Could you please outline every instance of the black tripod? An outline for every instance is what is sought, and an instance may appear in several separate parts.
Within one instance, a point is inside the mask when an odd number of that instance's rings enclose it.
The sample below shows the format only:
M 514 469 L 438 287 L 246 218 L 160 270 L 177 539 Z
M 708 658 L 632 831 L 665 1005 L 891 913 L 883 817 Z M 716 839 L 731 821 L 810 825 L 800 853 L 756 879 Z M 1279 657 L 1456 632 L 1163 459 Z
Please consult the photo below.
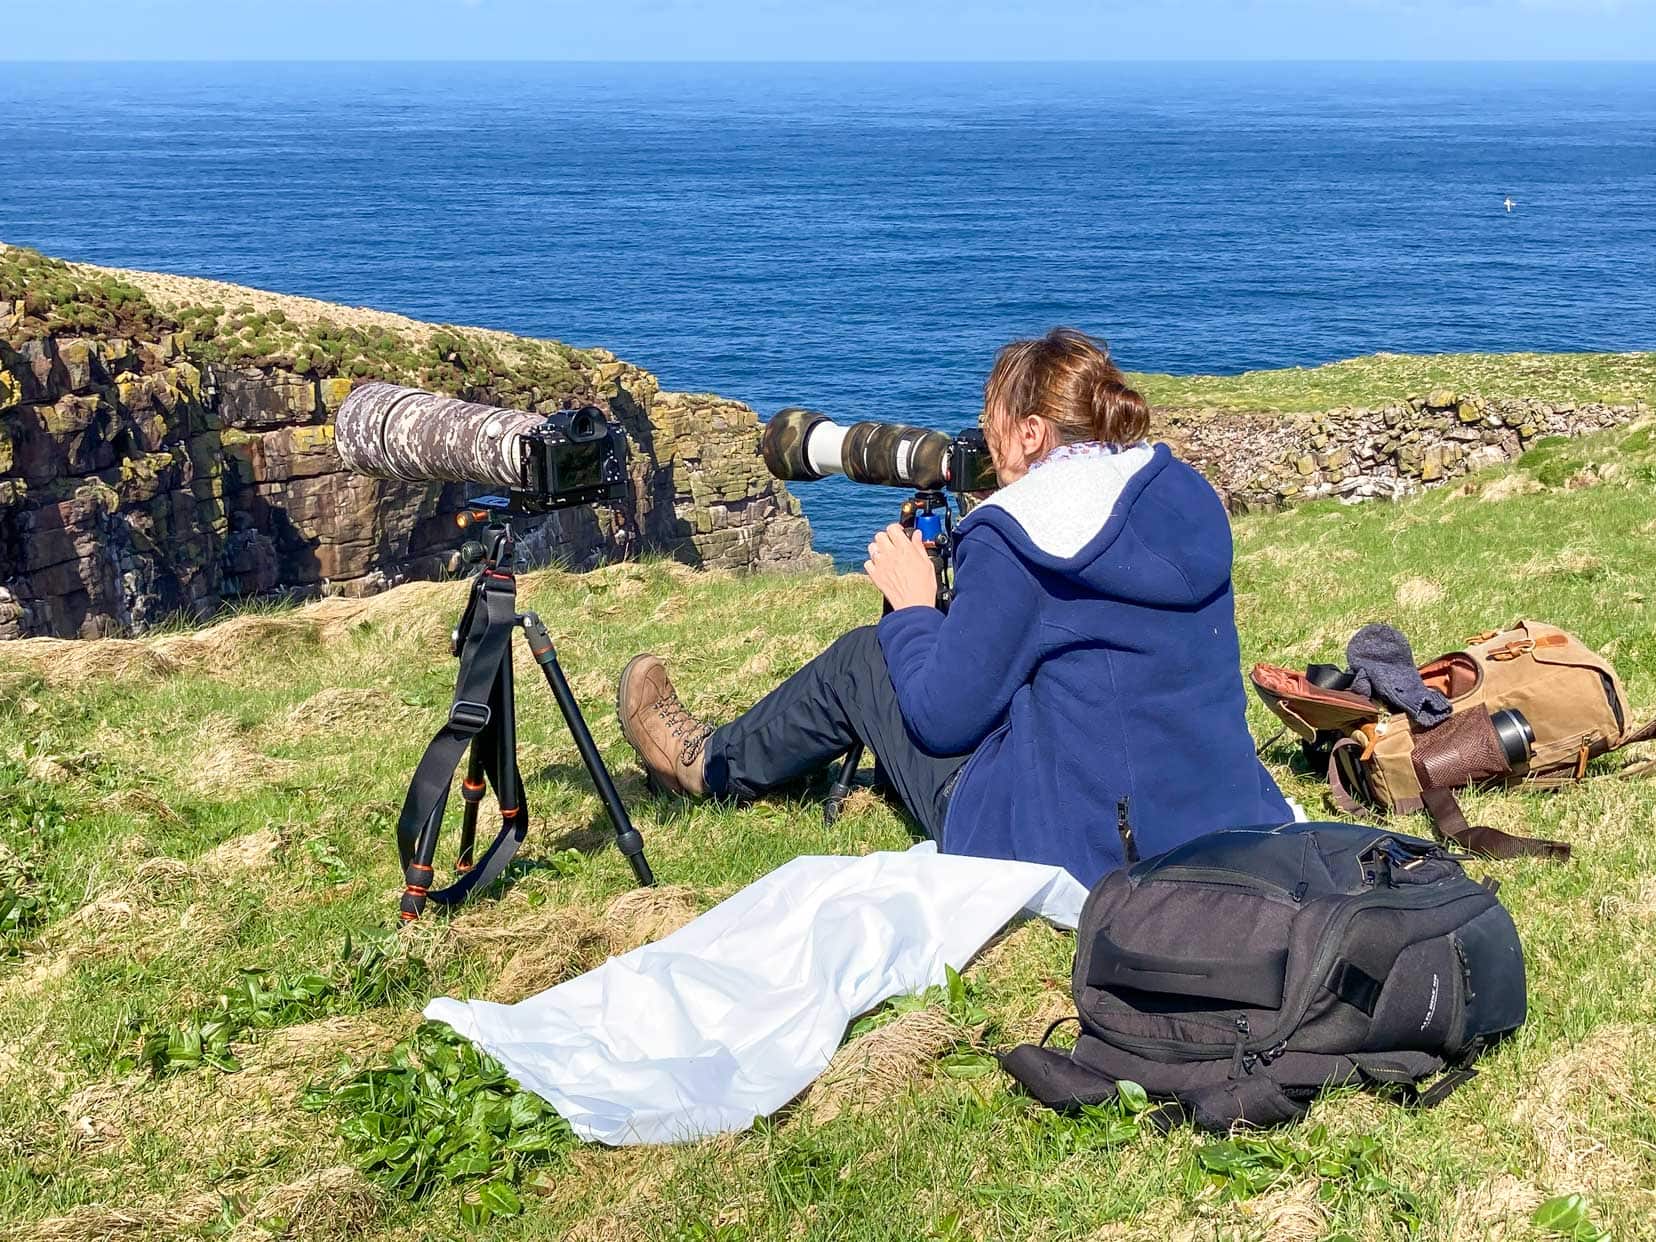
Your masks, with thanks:
M 943 491 L 921 490 L 903 502 L 899 514 L 899 523 L 905 531 L 919 530 L 937 577 L 937 607 L 946 613 L 953 594 L 953 515 Z M 844 756 L 824 804 L 824 822 L 830 826 L 837 820 L 854 785 L 864 750 L 862 742 L 857 740 Z M 888 601 L 882 608 L 882 616 L 891 609 Z
M 415 771 L 397 825 L 398 846 L 406 881 L 399 909 L 404 922 L 419 918 L 428 900 L 452 908 L 495 881 L 504 872 L 526 836 L 528 817 L 518 765 L 511 635 L 521 627 L 532 655 L 543 671 L 614 830 L 617 844 L 641 886 L 654 884 L 641 836 L 632 824 L 565 677 L 546 627 L 534 612 L 516 612 L 513 535 L 504 514 L 483 509 L 462 516 L 474 522 L 489 519 L 483 542 L 470 542 L 461 549 L 461 560 L 482 565 L 450 645 L 460 664 L 455 694 L 446 724 L 436 733 Z M 454 772 L 465 749 L 470 750 L 462 791 L 464 806 L 454 883 L 435 890 L 433 861 Z M 474 858 L 478 808 L 488 787 L 493 788 L 503 824 L 480 861 Z

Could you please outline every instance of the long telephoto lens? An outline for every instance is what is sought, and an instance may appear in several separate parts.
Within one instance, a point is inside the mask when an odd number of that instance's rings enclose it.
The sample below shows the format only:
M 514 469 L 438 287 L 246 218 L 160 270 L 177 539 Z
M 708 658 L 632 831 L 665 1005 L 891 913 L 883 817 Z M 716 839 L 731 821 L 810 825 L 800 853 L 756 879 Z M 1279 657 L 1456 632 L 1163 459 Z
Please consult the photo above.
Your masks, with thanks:
M 945 433 L 912 426 L 865 421 L 843 426 L 814 411 L 790 407 L 768 420 L 761 437 L 761 453 L 771 474 L 786 481 L 811 481 L 832 474 L 841 474 L 855 482 L 935 491 L 949 485 L 948 460 L 953 438 Z
M 407 481 L 473 482 L 515 488 L 522 483 L 519 438 L 544 422 L 546 416 L 488 406 L 385 383 L 371 383 L 355 389 L 341 406 L 335 420 L 335 445 L 346 468 L 358 473 Z

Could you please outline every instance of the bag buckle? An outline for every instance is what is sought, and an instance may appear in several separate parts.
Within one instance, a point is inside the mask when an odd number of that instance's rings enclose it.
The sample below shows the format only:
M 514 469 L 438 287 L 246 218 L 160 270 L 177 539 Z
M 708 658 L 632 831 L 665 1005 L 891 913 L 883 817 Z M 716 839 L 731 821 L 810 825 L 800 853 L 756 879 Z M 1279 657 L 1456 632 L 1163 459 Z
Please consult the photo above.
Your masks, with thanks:
M 1536 645 L 1535 641 L 1530 639 L 1512 641 L 1487 653 L 1487 658 L 1494 661 L 1505 662 L 1516 659 L 1533 651 Z
M 467 700 L 457 700 L 451 706 L 448 718 L 448 727 L 467 734 L 475 734 L 487 726 L 491 719 L 492 713 L 488 704 Z
M 1378 731 L 1374 723 L 1366 723 L 1361 726 L 1359 731 L 1363 738 L 1363 747 L 1358 762 L 1368 762 L 1373 756 L 1378 744 Z

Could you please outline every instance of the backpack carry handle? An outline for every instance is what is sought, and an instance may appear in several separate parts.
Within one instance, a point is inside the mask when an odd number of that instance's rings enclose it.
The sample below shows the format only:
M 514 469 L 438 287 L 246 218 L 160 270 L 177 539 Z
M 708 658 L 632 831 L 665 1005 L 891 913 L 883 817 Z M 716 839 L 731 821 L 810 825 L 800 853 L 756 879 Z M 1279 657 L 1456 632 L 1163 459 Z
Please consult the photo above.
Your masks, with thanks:
M 1086 983 L 1093 987 L 1167 993 L 1258 1008 L 1279 1009 L 1283 1000 L 1288 953 L 1286 949 L 1249 958 L 1224 960 L 1146 954 L 1124 949 L 1101 930 L 1094 939 Z

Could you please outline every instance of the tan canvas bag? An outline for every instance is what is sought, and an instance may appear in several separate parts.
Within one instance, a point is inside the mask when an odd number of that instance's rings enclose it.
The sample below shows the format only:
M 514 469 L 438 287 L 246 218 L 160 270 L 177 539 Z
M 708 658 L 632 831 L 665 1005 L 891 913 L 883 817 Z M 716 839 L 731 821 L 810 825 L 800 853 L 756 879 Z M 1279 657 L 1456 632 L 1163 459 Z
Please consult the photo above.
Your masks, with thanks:
M 1261 663 L 1250 677 L 1265 704 L 1303 740 L 1309 753 L 1326 760 L 1332 799 L 1346 814 L 1361 814 L 1363 804 L 1400 812 L 1427 810 L 1442 834 L 1464 847 L 1501 858 L 1529 854 L 1563 859 L 1570 853 L 1568 844 L 1512 835 L 1467 824 L 1453 795 L 1454 788 L 1492 783 L 1552 788 L 1584 780 L 1592 758 L 1656 736 L 1656 720 L 1633 728 L 1624 688 L 1609 662 L 1568 632 L 1541 622 L 1521 620 L 1509 628 L 1477 635 L 1462 648 L 1420 666 L 1423 681 L 1449 698 L 1453 715 L 1431 729 L 1419 729 L 1407 716 L 1366 697 L 1315 685 L 1307 675 Z M 1529 727 L 1527 761 L 1512 764 L 1491 715 L 1516 710 Z M 1624 768 L 1617 776 L 1643 774 L 1656 768 L 1650 761 Z

